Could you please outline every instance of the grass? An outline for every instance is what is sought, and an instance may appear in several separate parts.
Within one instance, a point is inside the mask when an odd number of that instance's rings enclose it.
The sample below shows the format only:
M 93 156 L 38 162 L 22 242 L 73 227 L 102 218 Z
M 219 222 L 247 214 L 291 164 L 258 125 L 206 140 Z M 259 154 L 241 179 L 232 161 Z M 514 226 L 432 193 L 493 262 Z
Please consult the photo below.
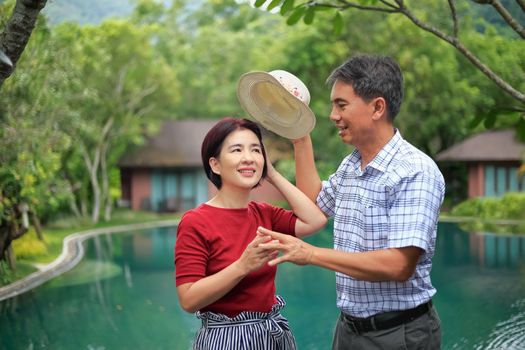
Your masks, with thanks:
M 16 270 L 9 271 L 9 277 L 4 270 L 0 271 L 3 276 L 0 276 L 0 286 L 6 285 L 24 277 L 36 271 L 39 264 L 48 264 L 55 260 L 62 252 L 63 244 L 63 240 L 69 235 L 74 233 L 91 229 L 137 223 L 149 222 L 163 220 L 168 220 L 180 218 L 180 214 L 162 214 L 151 212 L 142 212 L 120 209 L 114 212 L 111 220 L 106 222 L 100 222 L 92 225 L 89 221 L 81 222 L 72 217 L 65 217 L 48 224 L 43 228 L 44 242 L 38 240 L 36 233 L 32 228 L 23 236 L 12 243 L 16 259 Z

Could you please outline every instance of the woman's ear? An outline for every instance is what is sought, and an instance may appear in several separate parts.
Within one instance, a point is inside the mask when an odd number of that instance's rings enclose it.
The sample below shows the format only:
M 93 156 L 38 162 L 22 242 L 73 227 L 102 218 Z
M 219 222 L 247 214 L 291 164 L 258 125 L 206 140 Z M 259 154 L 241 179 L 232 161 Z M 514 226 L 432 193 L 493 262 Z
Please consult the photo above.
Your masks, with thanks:
M 214 157 L 211 157 L 209 160 L 209 164 L 213 173 L 220 176 L 220 164 L 218 160 Z

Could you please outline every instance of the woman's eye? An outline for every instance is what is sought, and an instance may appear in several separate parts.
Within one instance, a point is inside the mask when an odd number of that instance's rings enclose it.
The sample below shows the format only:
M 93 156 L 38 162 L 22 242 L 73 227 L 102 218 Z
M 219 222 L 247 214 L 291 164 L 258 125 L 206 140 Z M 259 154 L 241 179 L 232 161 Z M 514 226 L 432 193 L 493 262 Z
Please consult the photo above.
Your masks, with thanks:
M 257 153 L 261 153 L 261 149 L 257 148 L 253 149 L 253 151 Z

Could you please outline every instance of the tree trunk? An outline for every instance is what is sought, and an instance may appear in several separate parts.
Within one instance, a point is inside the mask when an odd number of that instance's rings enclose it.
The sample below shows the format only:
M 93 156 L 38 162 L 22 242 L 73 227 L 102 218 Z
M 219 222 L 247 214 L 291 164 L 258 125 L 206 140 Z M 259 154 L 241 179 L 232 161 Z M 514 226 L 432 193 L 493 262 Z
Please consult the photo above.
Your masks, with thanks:
M 6 261 L 11 269 L 16 268 L 16 264 L 15 257 L 11 249 L 11 245 L 12 241 L 19 238 L 26 233 L 28 229 L 24 227 L 20 227 L 17 222 L 20 218 L 20 212 L 16 208 L 12 208 L 12 213 L 6 218 L 2 221 L 0 221 L 0 261 Z
M 6 256 L 9 268 L 12 270 L 15 270 L 16 268 L 16 257 L 15 255 L 11 244 L 8 245 L 6 252 Z
M 43 237 L 41 224 L 39 219 L 34 210 L 30 210 L 29 213 L 31 217 L 31 220 L 36 232 L 37 236 L 40 241 L 44 241 L 44 237 Z
M 81 200 L 80 198 L 80 203 L 81 213 L 83 218 L 87 218 L 88 216 L 88 201 L 86 197 L 84 196 L 82 196 Z
M 74 214 L 76 219 L 78 220 L 82 219 L 82 215 L 78 206 L 76 202 L 74 194 L 72 192 L 72 194 L 68 200 L 69 205 L 70 209 L 73 213 Z
M 112 207 L 112 199 L 110 193 L 109 184 L 109 180 L 107 162 L 107 158 L 109 146 L 109 142 L 106 142 L 102 150 L 101 163 L 102 190 L 103 195 L 104 211 L 104 217 L 105 221 L 109 221 L 111 219 Z
M 99 220 L 100 206 L 100 187 L 98 177 L 98 169 L 100 161 L 100 147 L 95 148 L 93 160 L 91 159 L 89 154 L 85 145 L 81 145 L 81 151 L 84 159 L 84 163 L 88 172 L 93 196 L 92 201 L 92 216 L 91 214 L 92 223 L 96 224 Z
M 27 44 L 34 28 L 40 11 L 45 7 L 47 0 L 17 0 L 12 14 L 6 24 L 5 29 L 0 35 L 0 48 L 9 58 L 12 62 L 13 66 L 0 62 L 0 86 L 13 72 L 19 59 Z
M 2 261 L 6 260 L 6 251 L 9 246 L 11 242 L 9 239 L 9 230 L 8 226 L 5 226 L 6 222 L 4 221 L 5 222 L 1 222 L 0 229 L 0 261 Z

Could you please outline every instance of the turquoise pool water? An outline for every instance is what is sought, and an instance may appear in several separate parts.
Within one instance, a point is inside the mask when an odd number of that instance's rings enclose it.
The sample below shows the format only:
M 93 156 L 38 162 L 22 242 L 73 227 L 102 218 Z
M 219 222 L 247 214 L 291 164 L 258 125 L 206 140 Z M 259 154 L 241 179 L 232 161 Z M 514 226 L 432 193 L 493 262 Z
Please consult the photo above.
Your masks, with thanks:
M 188 350 L 198 323 L 195 317 L 182 311 L 178 305 L 173 278 L 173 246 L 175 242 L 175 231 L 172 227 L 96 237 L 86 243 L 86 256 L 79 265 L 69 272 L 27 293 L 0 303 L 0 349 L 183 349 Z M 443 349 L 525 349 L 525 237 L 507 237 L 462 232 L 455 224 L 440 224 L 432 278 L 438 291 L 434 301 L 442 320 L 443 334 Z M 301 267 L 285 264 L 280 266 L 277 281 L 278 292 L 286 298 L 288 304 L 284 311 L 292 326 L 300 349 L 329 349 L 333 326 L 338 313 L 335 304 L 334 273 L 314 267 Z M 328 230 L 308 239 L 311 243 L 322 246 L 331 246 L 331 234 Z

